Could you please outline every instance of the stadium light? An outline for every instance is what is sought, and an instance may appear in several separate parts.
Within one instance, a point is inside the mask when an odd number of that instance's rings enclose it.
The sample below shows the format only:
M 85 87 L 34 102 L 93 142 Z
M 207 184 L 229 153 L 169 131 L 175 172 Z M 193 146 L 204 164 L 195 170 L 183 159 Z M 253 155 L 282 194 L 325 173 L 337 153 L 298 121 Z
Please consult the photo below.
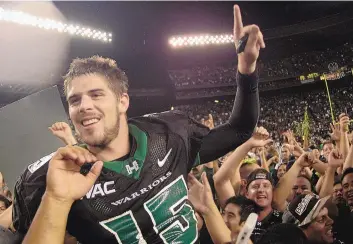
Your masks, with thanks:
M 176 48 L 180 48 L 194 46 L 218 45 L 225 44 L 234 43 L 233 35 L 229 34 L 222 34 L 216 35 L 202 34 L 204 35 L 194 36 L 176 36 L 172 37 L 169 39 L 169 43 L 172 47 Z
M 77 25 L 63 23 L 58 21 L 53 20 L 44 18 L 40 18 L 20 11 L 10 10 L 4 9 L 0 7 L 0 21 L 10 22 L 12 23 L 31 26 L 47 30 L 51 30 L 56 31 L 60 33 L 66 33 L 70 35 L 93 40 L 98 40 L 104 42 L 112 42 L 112 33 L 108 33 L 105 31 L 92 29 L 90 28 Z

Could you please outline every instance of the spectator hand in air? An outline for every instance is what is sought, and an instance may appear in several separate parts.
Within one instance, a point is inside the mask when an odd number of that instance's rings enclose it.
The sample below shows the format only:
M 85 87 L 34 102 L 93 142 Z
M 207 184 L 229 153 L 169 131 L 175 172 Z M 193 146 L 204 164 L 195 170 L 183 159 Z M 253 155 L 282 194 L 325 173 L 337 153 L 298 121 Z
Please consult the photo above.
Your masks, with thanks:
M 253 135 L 247 142 L 252 148 L 259 147 L 264 147 L 269 144 L 273 142 L 272 139 L 269 139 L 269 134 L 267 130 L 263 127 L 257 127 L 254 132 Z
M 333 149 L 330 154 L 328 159 L 328 163 L 330 167 L 338 169 L 336 168 L 338 168 L 342 166 L 344 162 L 344 160 L 343 156 L 337 149 Z
M 72 131 L 70 127 L 67 123 L 63 122 L 57 122 L 52 125 L 52 126 L 48 128 L 52 133 L 55 136 L 61 140 L 67 145 L 73 145 L 77 143 L 77 142 L 72 133 Z
M 206 126 L 211 130 L 215 127 L 214 124 L 214 120 L 212 114 L 210 114 L 209 113 L 208 118 L 207 120 L 203 119 L 201 121 L 202 124 Z

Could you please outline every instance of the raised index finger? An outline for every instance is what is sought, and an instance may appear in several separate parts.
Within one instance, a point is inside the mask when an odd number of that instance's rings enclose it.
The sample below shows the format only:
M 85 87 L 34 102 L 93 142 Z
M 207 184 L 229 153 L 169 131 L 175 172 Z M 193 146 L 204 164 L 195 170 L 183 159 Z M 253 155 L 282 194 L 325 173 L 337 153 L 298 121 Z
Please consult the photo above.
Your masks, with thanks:
M 240 38 L 241 33 L 243 26 L 242 18 L 239 6 L 238 5 L 234 5 L 234 36 L 236 40 L 239 40 Z

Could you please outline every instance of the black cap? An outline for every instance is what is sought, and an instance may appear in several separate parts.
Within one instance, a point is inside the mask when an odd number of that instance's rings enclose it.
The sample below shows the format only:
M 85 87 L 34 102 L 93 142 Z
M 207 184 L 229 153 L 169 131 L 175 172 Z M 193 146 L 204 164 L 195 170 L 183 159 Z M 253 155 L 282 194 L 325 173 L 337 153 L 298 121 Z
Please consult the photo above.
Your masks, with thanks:
M 250 174 L 247 179 L 247 189 L 248 187 L 252 181 L 259 179 L 265 179 L 270 181 L 273 186 L 274 184 L 274 182 L 272 177 L 270 173 L 266 170 L 262 168 L 260 168 L 255 170 L 251 173 Z
M 337 215 L 337 209 L 331 201 L 327 201 L 332 197 L 328 196 L 320 199 L 318 198 L 320 197 L 314 194 L 311 193 L 307 194 L 301 194 L 294 198 L 287 208 L 283 215 L 283 223 L 293 223 L 300 227 L 311 223 L 318 215 L 321 209 L 327 207 L 330 217 L 333 218 Z

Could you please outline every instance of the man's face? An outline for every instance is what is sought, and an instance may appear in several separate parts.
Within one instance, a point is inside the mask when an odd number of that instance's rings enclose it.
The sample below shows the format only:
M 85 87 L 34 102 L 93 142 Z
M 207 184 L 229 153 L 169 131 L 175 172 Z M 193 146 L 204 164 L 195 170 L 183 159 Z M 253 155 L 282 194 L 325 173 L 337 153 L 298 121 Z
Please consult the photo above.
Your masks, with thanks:
M 287 161 L 289 160 L 290 156 L 290 152 L 288 148 L 287 147 L 283 147 L 281 151 L 281 156 L 282 160 Z
M 270 207 L 272 203 L 273 193 L 273 189 L 272 185 L 270 181 L 266 179 L 258 179 L 253 181 L 252 181 L 248 187 L 247 196 L 247 198 L 252 200 L 256 202 L 259 206 L 264 207 L 262 208 Z
M 332 198 L 333 203 L 337 204 L 344 203 L 345 201 L 343 197 L 343 189 L 341 184 L 336 184 L 335 186 L 334 184 L 333 191 L 333 200 Z
M 283 164 L 278 168 L 277 173 L 277 178 L 279 179 L 283 177 L 283 176 L 286 172 L 286 165 Z
M 297 196 L 305 193 L 312 192 L 311 187 L 311 185 L 309 181 L 305 178 L 301 177 L 297 177 L 292 188 L 291 193 L 288 199 L 286 199 L 290 202 L 291 201 Z
M 85 143 L 91 146 L 104 147 L 109 144 L 112 140 L 116 138 L 119 133 L 120 118 L 125 115 L 128 105 L 128 97 L 126 93 L 118 99 L 112 90 L 109 88 L 108 83 L 102 75 L 90 74 L 88 75 L 83 75 L 73 79 L 68 87 L 68 92 L 67 96 L 69 105 L 69 111 L 70 117 L 81 140 Z
M 232 232 L 237 231 L 240 226 L 240 207 L 234 204 L 230 203 L 228 204 L 227 204 L 222 214 L 224 222 L 231 231 Z
M 4 202 L 2 201 L 0 201 L 0 215 L 6 210 L 6 206 Z
M 328 212 L 327 208 L 323 208 L 315 219 L 308 227 L 305 231 L 309 240 L 310 241 L 314 243 L 330 244 L 334 241 L 332 232 L 332 228 L 333 220 L 328 216 Z
M 329 155 L 334 148 L 333 144 L 332 143 L 328 143 L 324 145 L 322 152 L 323 152 L 323 156 L 327 159 L 328 159 Z
M 344 199 L 346 200 L 348 205 L 349 205 L 352 210 L 353 208 L 353 173 L 349 173 L 351 174 L 348 174 L 344 177 L 342 182 L 343 194 Z

